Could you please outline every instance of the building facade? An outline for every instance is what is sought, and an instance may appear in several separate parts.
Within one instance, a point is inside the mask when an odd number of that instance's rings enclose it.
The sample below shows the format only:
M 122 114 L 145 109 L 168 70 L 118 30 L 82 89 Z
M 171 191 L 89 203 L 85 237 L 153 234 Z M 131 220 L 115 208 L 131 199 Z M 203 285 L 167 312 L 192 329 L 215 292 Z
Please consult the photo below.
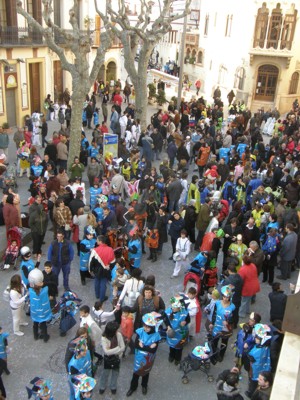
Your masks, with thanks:
M 296 41 L 300 38 L 300 27 L 297 21 L 300 4 L 300 0 L 280 2 L 251 0 L 246 2 L 235 0 L 227 2 L 216 0 L 207 1 L 195 0 L 192 4 L 192 10 L 188 20 L 188 29 L 185 38 L 183 72 L 193 84 L 199 78 L 202 84 L 201 91 L 205 97 L 211 100 L 215 88 L 219 86 L 222 94 L 222 100 L 227 103 L 227 94 L 233 89 L 237 100 L 243 100 L 252 111 L 262 108 L 272 109 L 276 107 L 283 113 L 289 110 L 292 102 L 299 95 L 300 51 Z M 182 42 L 183 21 L 179 21 L 165 37 L 158 47 L 159 53 L 163 55 L 161 62 L 165 63 L 169 60 L 178 60 Z
M 47 94 L 51 94 L 52 99 L 61 101 L 63 91 L 67 88 L 72 92 L 72 82 L 70 74 L 62 69 L 58 56 L 47 47 L 42 36 L 33 29 L 28 27 L 26 20 L 16 12 L 16 2 L 9 0 L 0 0 L 0 125 L 7 121 L 10 126 L 22 126 L 26 115 L 31 114 L 36 110 L 43 112 L 43 103 Z M 89 54 L 91 69 L 100 43 L 100 36 L 101 24 L 100 17 L 96 14 L 93 0 L 78 0 L 78 18 L 80 29 L 93 31 L 92 40 L 92 48 Z M 121 46 L 117 38 L 113 43 L 111 49 L 105 54 L 105 62 L 99 71 L 98 78 L 108 81 L 117 79 L 122 74 Z M 70 0 L 53 0 L 53 20 L 55 24 L 66 30 L 71 29 L 69 22 L 69 17 Z M 23 7 L 39 22 L 43 24 L 42 15 L 42 0 L 23 0 Z M 64 49 L 67 59 L 72 62 L 73 55 L 69 50 L 63 37 L 56 35 L 55 41 Z

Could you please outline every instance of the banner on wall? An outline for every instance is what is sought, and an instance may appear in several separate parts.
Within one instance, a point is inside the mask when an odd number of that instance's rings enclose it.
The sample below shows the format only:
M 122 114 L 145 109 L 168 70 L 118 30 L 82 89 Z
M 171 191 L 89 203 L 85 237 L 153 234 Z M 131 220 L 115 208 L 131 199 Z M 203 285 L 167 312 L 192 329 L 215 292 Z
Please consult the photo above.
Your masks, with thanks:
M 118 135 L 114 134 L 106 133 L 104 134 L 103 147 L 103 154 L 106 159 L 107 154 L 108 154 L 109 152 L 113 159 L 114 158 L 118 157 Z

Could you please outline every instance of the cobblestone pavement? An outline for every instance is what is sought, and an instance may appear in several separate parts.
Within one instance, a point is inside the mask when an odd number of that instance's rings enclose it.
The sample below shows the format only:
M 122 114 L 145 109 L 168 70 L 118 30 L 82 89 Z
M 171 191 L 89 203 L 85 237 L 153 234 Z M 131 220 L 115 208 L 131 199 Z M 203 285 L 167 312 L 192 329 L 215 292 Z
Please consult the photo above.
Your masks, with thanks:
M 8 365 L 11 372 L 9 376 L 3 375 L 4 384 L 7 390 L 7 400 L 27 399 L 25 387 L 33 377 L 38 376 L 52 379 L 54 383 L 54 399 L 59 400 L 67 400 L 69 395 L 66 373 L 64 363 L 64 356 L 67 343 L 74 335 L 77 327 L 75 327 L 63 338 L 59 337 L 58 325 L 49 326 L 50 339 L 48 343 L 33 340 L 32 325 L 30 318 L 26 316 L 29 326 L 24 328 L 25 335 L 21 337 L 14 336 L 12 332 L 12 319 L 9 305 L 0 298 L 0 324 L 4 331 L 10 332 L 9 343 L 11 350 L 8 359 Z M 151 399 L 192 399 L 200 398 L 208 400 L 216 399 L 215 388 L 215 382 L 210 384 L 202 372 L 198 371 L 190 373 L 190 382 L 186 385 L 182 384 L 181 379 L 182 374 L 174 364 L 168 364 L 168 346 L 164 343 L 159 346 L 156 360 L 150 375 L 148 395 L 144 398 Z M 156 263 L 146 261 L 147 255 L 143 255 L 142 268 L 144 275 L 153 274 L 157 277 L 157 286 L 167 306 L 171 296 L 182 289 L 183 273 L 175 280 L 170 279 L 174 264 L 168 259 L 171 254 L 171 245 L 167 243 L 162 254 Z M 124 399 L 129 388 L 133 365 L 133 356 L 129 355 L 122 361 L 117 394 L 113 397 L 108 389 L 101 397 L 96 390 L 93 398 L 111 399 L 109 398 Z M 83 300 L 83 304 L 93 305 L 95 300 L 92 280 L 88 281 L 85 287 L 81 287 L 79 273 L 79 260 L 76 255 L 71 267 L 70 286 Z M 269 304 L 267 296 L 270 290 L 268 285 L 262 283 L 262 291 L 258 294 L 256 304 L 250 308 L 262 313 L 264 323 L 269 321 Z M 222 370 L 233 366 L 234 352 L 229 346 L 226 355 L 222 364 L 211 367 L 211 373 L 215 378 Z M 26 212 L 28 195 L 29 180 L 23 176 L 18 182 L 21 199 L 22 210 Z M 187 355 L 195 345 L 203 344 L 205 339 L 204 323 L 200 334 L 184 349 L 183 356 Z M 9 270 L 0 272 L 0 289 L 2 293 L 15 271 Z M 51 222 L 46 235 L 46 244 L 43 248 L 44 253 L 52 239 Z M 15 147 L 12 137 L 9 150 L 10 158 L 10 163 L 14 162 Z M 242 392 L 246 389 L 247 378 L 244 371 L 240 385 Z M 5 243 L 5 227 L 1 226 L 0 231 L 1 243 L 4 249 Z M 49 128 L 50 132 L 58 128 L 58 122 L 49 122 Z M 136 399 L 142 398 L 140 387 L 131 398 Z M 41 265 L 47 260 L 43 253 Z M 292 282 L 296 281 L 296 273 L 293 273 Z M 230 341 L 231 345 L 234 340 L 236 330 Z M 111 306 L 107 301 L 106 308 L 111 310 Z M 287 290 L 288 283 L 284 283 L 283 287 Z M 96 379 L 98 379 L 101 368 L 96 374 Z M 87 136 L 91 139 L 91 131 Z M 190 167 L 190 176 L 192 173 L 192 167 Z M 221 265 L 220 258 L 217 265 Z M 60 285 L 60 294 L 62 294 L 62 289 Z M 196 254 L 192 253 L 191 258 Z

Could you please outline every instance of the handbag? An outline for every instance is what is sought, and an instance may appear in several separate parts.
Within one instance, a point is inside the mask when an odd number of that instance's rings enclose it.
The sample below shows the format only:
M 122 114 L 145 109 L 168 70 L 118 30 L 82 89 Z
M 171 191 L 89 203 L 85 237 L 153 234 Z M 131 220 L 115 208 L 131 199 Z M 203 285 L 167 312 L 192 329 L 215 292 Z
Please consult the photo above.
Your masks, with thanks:
M 133 307 L 136 301 L 136 300 L 140 294 L 139 291 L 133 291 L 134 279 L 132 282 L 132 286 L 130 291 L 128 291 L 127 295 L 126 304 L 127 306 L 132 307 Z
M 76 321 L 74 317 L 71 315 L 65 312 L 62 312 L 59 329 L 60 329 L 60 333 L 65 333 L 69 331 L 72 327 L 76 325 Z
M 64 223 L 64 230 L 67 231 L 71 231 L 72 227 L 71 229 L 71 224 L 68 224 L 66 223 L 64 218 L 62 214 L 59 210 L 57 210 L 61 217 Z
M 120 365 L 120 357 L 117 355 L 113 355 L 107 356 L 109 355 L 104 355 L 104 369 L 119 369 Z

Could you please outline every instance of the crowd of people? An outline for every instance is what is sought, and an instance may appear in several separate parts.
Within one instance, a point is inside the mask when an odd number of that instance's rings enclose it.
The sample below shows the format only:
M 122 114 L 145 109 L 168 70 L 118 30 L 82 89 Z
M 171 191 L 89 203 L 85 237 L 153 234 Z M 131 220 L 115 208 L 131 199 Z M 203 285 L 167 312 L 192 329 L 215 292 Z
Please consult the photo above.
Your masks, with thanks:
M 59 277 L 62 270 L 64 291 L 70 292 L 69 276 L 74 258 L 79 257 L 80 270 L 76 272 L 84 293 L 87 279 L 93 279 L 96 299 L 93 309 L 88 305 L 80 306 L 80 325 L 74 338 L 67 344 L 66 365 L 71 399 L 89 398 L 95 386 L 96 367 L 103 363 L 99 381 L 101 395 L 109 387 L 112 394 L 116 393 L 121 360 L 128 347 L 134 355 L 133 373 L 127 394 L 129 398 L 137 389 L 140 375 L 142 379 L 142 394 L 147 395 L 150 373 L 160 341 L 166 341 L 169 348 L 168 361 L 177 365 L 182 361 L 184 345 L 199 335 L 201 319 L 205 319 L 208 344 L 200 352 L 210 353 L 211 364 L 223 361 L 229 339 L 236 335 L 236 365 L 219 376 L 217 387 L 218 399 L 243 398 L 238 389 L 239 375 L 243 366 L 249 375 L 249 386 L 245 396 L 254 400 L 269 398 L 283 338 L 282 325 L 287 297 L 279 282 L 289 279 L 300 266 L 299 216 L 300 144 L 299 121 L 299 105 L 295 101 L 285 120 L 277 119 L 276 110 L 260 111 L 253 115 L 243 107 L 232 107 L 228 119 L 224 118 L 223 104 L 217 93 L 210 107 L 203 97 L 176 105 L 171 102 L 166 110 L 160 110 L 153 115 L 147 129 L 142 130 L 126 90 L 117 82 L 110 99 L 108 88 L 96 81 L 92 96 L 84 101 L 81 137 L 81 151 L 68 166 L 69 124 L 67 118 L 59 120 L 63 128 L 48 138 L 47 120 L 51 118 L 52 103 L 48 95 L 49 113 L 42 122 L 38 114 L 25 120 L 25 129 L 19 129 L 14 136 L 18 161 L 17 172 L 21 180 L 25 171 L 30 181 L 27 224 L 31 232 L 32 246 L 23 246 L 15 240 L 7 246 L 4 268 L 9 269 L 20 251 L 21 259 L 20 273 L 12 276 L 9 291 L 9 300 L 12 313 L 14 335 L 24 336 L 21 327 L 25 325 L 24 305 L 29 303 L 34 339 L 48 342 L 47 322 L 52 318 L 51 310 L 57 301 Z M 183 293 L 175 293 L 166 306 L 163 299 L 164 295 L 155 288 L 155 275 L 143 276 L 142 260 L 158 263 L 170 236 L 170 265 L 175 265 L 171 279 L 186 278 L 189 273 Z M 4 189 L 3 218 L 7 231 L 25 224 L 20 212 L 20 199 L 14 187 L 8 186 Z M 264 322 L 254 306 L 262 284 L 270 286 L 270 320 Z M 118 157 L 103 153 L 103 137 L 109 130 L 106 124 L 108 116 L 107 105 L 112 102 L 109 129 L 119 137 Z M 52 398 L 52 382 L 37 377 L 28 391 L 39 399 Z M 41 274 L 36 276 L 48 227 L 53 227 L 53 241 L 47 244 L 47 261 Z M 2 370 L 7 373 L 7 333 L 0 332 L 0 351 Z M 96 93 L 101 94 L 103 121 L 100 126 Z M 41 146 L 33 127 L 39 127 L 44 138 Z M 2 396 L 6 397 L 5 389 L 0 378 Z M 263 134 L 272 136 L 267 144 Z M 109 301 L 113 311 L 107 311 Z M 174 280 L 163 284 L 172 285 Z

